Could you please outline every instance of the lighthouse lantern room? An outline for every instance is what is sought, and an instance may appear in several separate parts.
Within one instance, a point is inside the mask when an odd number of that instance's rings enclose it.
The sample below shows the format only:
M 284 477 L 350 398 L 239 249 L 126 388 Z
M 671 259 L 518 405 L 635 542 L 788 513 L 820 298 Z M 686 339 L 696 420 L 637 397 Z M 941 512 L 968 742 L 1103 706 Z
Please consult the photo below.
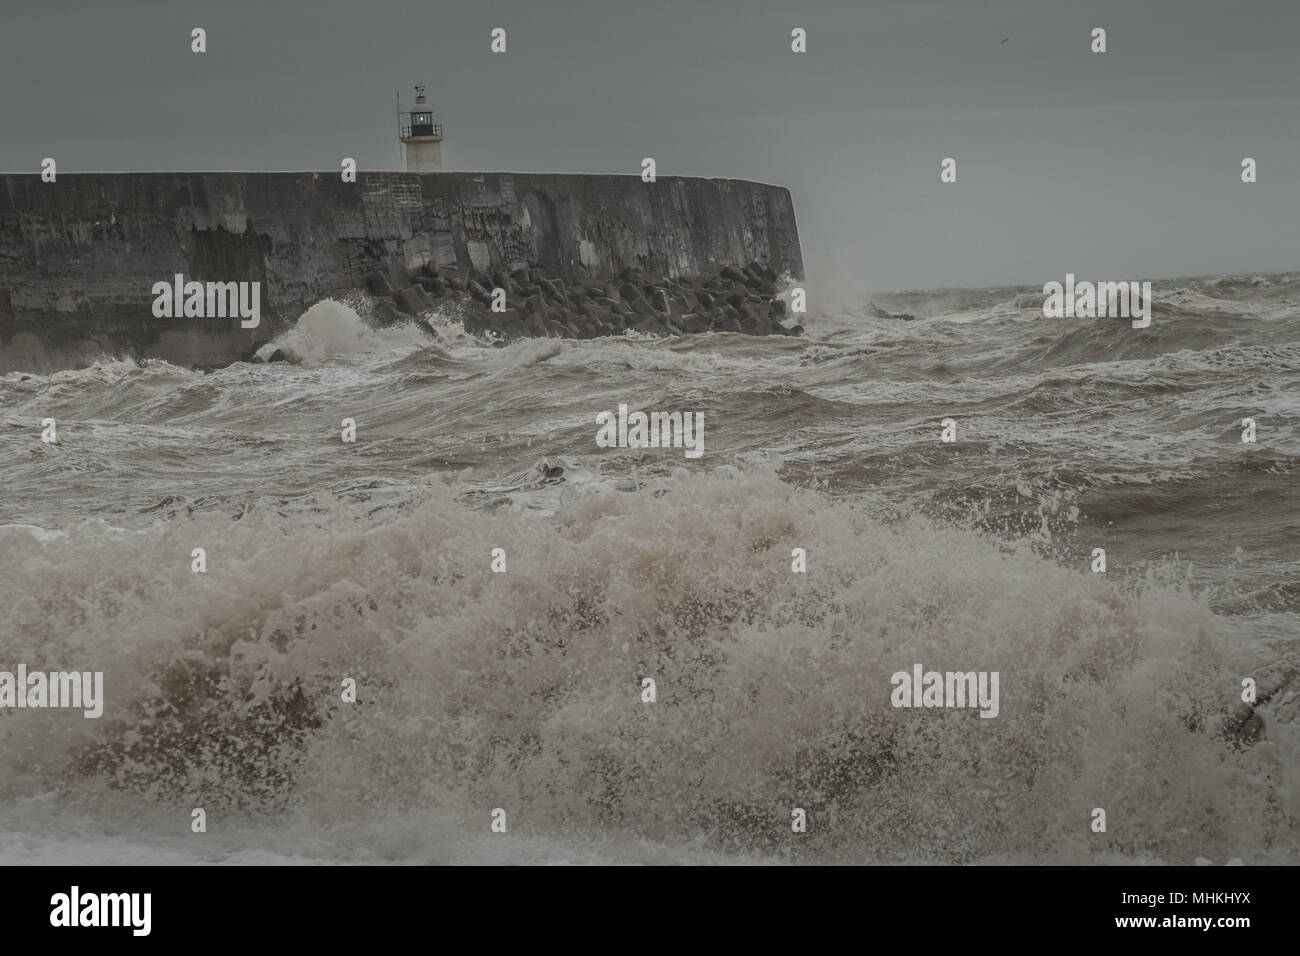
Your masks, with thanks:
M 422 84 L 414 86 L 416 94 L 414 108 L 406 114 L 407 120 L 401 124 L 400 139 L 404 147 L 407 172 L 438 172 L 442 170 L 441 145 L 443 138 L 442 124 L 433 122 L 433 114 L 426 102 L 425 89 Z

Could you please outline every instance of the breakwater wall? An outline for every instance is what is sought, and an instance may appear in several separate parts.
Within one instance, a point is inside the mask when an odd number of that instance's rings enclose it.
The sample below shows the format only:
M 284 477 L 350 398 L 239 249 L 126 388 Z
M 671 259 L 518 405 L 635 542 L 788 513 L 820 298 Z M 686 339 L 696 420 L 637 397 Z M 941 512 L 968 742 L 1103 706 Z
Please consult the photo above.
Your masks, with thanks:
M 595 282 L 631 269 L 672 278 L 711 275 L 752 262 L 802 279 L 803 265 L 791 195 L 782 187 L 744 181 L 669 177 L 647 184 L 637 176 L 451 172 L 443 173 L 360 172 L 351 184 L 335 173 L 171 173 L 61 174 L 50 184 L 35 174 L 0 174 L 0 373 L 16 370 L 47 371 L 111 354 L 161 357 L 178 364 L 218 365 L 248 356 L 321 298 L 364 286 L 377 270 L 400 286 L 432 266 L 507 273 L 532 267 L 573 282 Z M 152 285 L 180 275 L 199 282 L 259 282 L 262 320 L 257 328 L 242 328 L 238 318 L 154 317 Z

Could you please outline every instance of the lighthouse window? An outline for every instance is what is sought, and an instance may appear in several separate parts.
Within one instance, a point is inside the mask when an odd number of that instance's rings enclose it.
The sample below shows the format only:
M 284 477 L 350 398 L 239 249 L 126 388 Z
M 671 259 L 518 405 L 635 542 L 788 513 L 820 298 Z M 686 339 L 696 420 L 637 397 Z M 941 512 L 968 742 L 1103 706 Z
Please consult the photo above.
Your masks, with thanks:
M 413 119 L 413 125 L 421 125 L 419 126 L 431 125 L 431 113 L 415 113 Z

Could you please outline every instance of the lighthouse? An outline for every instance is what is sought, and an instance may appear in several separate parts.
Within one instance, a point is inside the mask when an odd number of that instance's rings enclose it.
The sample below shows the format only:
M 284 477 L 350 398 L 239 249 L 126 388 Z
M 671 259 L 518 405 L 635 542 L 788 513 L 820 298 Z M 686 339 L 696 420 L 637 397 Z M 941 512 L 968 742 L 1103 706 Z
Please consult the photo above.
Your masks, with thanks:
M 405 115 L 408 121 L 400 125 L 400 140 L 404 144 L 406 168 L 407 172 L 438 172 L 442 170 L 441 145 L 443 138 L 442 125 L 433 123 L 433 114 L 426 102 L 425 87 L 421 84 L 414 87 L 416 93 L 414 109 Z

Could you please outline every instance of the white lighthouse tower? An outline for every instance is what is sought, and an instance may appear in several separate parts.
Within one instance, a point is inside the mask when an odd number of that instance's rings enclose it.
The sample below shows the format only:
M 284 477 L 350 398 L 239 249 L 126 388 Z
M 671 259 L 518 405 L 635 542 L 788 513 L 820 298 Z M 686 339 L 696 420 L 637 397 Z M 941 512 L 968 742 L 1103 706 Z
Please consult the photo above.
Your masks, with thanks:
M 406 171 L 411 172 L 442 172 L 441 144 L 443 140 L 442 124 L 433 122 L 433 114 L 426 103 L 424 85 L 415 85 L 416 98 L 413 110 L 406 114 L 409 121 L 401 124 L 400 138 L 405 148 Z

